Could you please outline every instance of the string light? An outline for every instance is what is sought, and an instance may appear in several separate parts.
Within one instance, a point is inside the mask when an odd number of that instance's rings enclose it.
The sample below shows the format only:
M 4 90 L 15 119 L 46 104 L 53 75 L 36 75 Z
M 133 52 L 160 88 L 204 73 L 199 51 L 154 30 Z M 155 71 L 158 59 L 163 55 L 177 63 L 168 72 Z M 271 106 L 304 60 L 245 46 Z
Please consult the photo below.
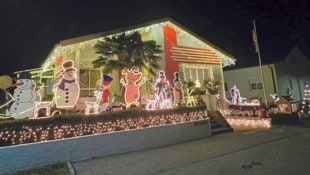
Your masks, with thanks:
M 50 125 L 46 126 L 24 125 L 19 128 L 10 129 L 6 128 L 1 128 L 0 133 L 0 146 L 5 146 L 14 145 L 37 142 L 42 142 L 50 140 L 56 140 L 86 135 L 90 135 L 106 133 L 121 131 L 127 131 L 137 129 L 142 129 L 152 127 L 156 127 L 161 126 L 178 124 L 193 121 L 197 121 L 207 119 L 208 115 L 206 110 L 198 111 L 179 114 L 172 114 L 156 115 L 144 116 L 133 118 L 117 119 L 105 121 L 99 121 L 95 122 L 87 121 L 87 123 L 71 124 L 66 123 L 53 126 Z
M 236 118 L 225 117 L 226 120 L 231 126 L 236 127 L 244 127 L 253 129 L 262 128 L 270 128 L 271 126 L 271 119 L 253 118 L 246 118 L 242 117 Z
M 234 65 L 236 60 L 219 51 L 215 48 L 213 47 L 209 44 L 195 37 L 191 34 L 176 25 L 168 20 L 169 21 L 154 24 L 134 29 L 126 31 L 125 33 L 132 33 L 136 31 L 141 32 L 149 32 L 152 30 L 157 29 L 164 26 L 168 26 L 172 28 L 176 31 L 182 36 L 184 36 L 191 40 L 194 43 L 202 48 L 209 49 L 221 58 L 221 62 L 223 67 L 231 65 Z M 57 57 L 63 55 L 68 52 L 72 53 L 76 51 L 76 50 L 83 49 L 87 47 L 93 47 L 97 42 L 102 40 L 107 37 L 110 37 L 121 34 L 121 32 L 113 34 L 104 36 L 95 38 L 96 39 L 91 39 L 84 41 L 71 44 L 64 45 L 60 44 L 56 44 L 42 66 L 43 72 L 47 71 L 51 65 L 52 66 L 54 64 Z

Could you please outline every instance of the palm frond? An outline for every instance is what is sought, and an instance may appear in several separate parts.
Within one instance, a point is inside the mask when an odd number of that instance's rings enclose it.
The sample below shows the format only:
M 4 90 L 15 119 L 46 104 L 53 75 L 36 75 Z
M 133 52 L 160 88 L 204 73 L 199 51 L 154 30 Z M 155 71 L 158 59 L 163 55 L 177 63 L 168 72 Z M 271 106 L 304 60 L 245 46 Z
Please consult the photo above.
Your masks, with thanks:
M 107 37 L 102 40 L 97 42 L 94 47 L 96 53 L 102 55 L 92 63 L 94 67 L 104 67 L 104 72 L 109 73 L 115 69 L 120 70 L 126 67 L 138 66 L 139 67 L 144 67 L 148 70 L 150 74 L 155 75 L 155 70 L 159 69 L 160 66 L 159 63 L 162 58 L 160 54 L 162 53 L 161 46 L 156 44 L 156 41 L 152 40 L 143 41 L 140 33 L 136 31 L 130 34 L 121 33 L 121 34 L 110 37 Z

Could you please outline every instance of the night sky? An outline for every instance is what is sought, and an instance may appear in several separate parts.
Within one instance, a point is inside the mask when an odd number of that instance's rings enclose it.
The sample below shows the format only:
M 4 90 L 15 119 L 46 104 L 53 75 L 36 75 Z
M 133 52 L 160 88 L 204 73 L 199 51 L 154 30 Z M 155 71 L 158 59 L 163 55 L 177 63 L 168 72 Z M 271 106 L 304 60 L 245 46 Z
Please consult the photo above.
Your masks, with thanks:
M 9 74 L 15 71 L 40 67 L 49 52 L 55 44 L 62 40 L 136 25 L 149 21 L 166 17 L 170 17 L 189 29 L 237 58 L 237 67 L 258 65 L 258 60 L 253 45 L 252 36 L 253 20 L 255 20 L 263 64 L 283 60 L 295 44 L 310 57 L 310 2 L 302 0 L 223 0 L 153 0 L 39 0 L 0 0 L 0 42 L 2 57 L 0 75 Z

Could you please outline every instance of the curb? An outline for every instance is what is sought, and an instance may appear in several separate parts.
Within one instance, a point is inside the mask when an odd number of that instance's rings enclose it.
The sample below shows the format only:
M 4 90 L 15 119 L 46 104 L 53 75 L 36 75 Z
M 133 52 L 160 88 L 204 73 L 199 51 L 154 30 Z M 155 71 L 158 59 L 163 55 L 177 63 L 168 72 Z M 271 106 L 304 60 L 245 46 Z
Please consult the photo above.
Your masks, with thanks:
M 68 168 L 70 172 L 70 175 L 76 175 L 76 172 L 71 162 L 68 162 L 66 163 Z

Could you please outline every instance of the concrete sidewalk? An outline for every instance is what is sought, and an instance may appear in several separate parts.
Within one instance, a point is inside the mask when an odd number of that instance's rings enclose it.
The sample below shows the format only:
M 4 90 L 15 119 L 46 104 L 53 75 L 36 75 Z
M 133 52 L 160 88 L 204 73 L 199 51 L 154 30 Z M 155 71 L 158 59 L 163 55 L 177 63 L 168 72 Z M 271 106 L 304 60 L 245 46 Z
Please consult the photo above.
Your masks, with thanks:
M 233 132 L 213 136 L 203 139 L 165 147 L 117 155 L 95 158 L 84 161 L 72 163 L 77 175 L 146 175 L 150 174 L 167 175 L 177 174 L 178 175 L 221 174 L 268 174 L 272 175 L 277 174 L 310 174 L 310 128 L 306 128 L 291 126 L 285 126 L 279 125 L 267 130 L 247 132 Z

